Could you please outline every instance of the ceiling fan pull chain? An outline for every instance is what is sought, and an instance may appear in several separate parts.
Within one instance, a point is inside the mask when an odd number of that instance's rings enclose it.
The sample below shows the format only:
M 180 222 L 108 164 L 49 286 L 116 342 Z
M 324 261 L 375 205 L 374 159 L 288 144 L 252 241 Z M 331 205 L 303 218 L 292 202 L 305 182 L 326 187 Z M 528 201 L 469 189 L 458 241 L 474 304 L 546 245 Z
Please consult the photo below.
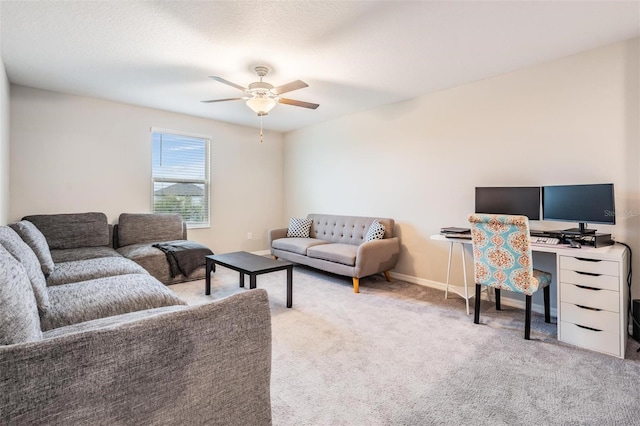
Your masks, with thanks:
M 262 127 L 263 116 L 260 116 L 260 142 L 263 143 L 263 125 Z

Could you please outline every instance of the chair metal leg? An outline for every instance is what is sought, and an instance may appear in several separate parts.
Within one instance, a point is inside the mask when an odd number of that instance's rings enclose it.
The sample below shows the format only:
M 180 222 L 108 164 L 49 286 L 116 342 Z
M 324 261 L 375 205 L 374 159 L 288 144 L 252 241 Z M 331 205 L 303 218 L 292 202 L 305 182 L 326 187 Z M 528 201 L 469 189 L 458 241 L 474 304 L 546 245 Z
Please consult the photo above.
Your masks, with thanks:
M 550 323 L 550 286 L 545 286 L 543 289 L 544 302 L 545 316 L 545 323 Z
M 453 242 L 450 242 L 448 260 L 447 274 L 445 292 L 445 299 L 449 298 L 448 297 L 448 290 L 450 277 L 451 265 L 452 258 Z
M 501 297 L 500 289 L 496 288 L 494 288 L 496 310 L 501 310 L 501 300 L 500 295 Z
M 474 318 L 474 322 L 475 324 L 479 324 L 480 307 L 481 291 L 481 285 L 476 283 L 475 288 L 475 297 Z
M 463 267 L 464 287 L 464 295 L 466 306 L 466 310 L 468 316 L 470 312 L 469 305 L 468 284 L 467 279 L 466 262 L 465 258 L 466 258 L 464 246 L 464 244 L 460 244 L 461 248 L 462 262 Z
M 526 340 L 530 340 L 530 336 L 531 316 L 531 307 L 532 299 L 531 295 L 526 295 L 526 299 L 525 328 L 525 338 Z

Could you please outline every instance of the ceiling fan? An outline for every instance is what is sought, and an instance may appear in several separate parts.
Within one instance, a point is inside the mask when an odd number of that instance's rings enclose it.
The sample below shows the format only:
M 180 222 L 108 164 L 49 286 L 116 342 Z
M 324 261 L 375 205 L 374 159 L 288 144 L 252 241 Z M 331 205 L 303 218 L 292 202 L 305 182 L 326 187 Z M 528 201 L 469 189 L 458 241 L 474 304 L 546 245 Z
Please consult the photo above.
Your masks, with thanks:
M 246 88 L 218 76 L 210 76 L 212 79 L 240 90 L 244 92 L 244 96 L 235 98 L 230 98 L 200 101 L 204 103 L 210 103 L 237 100 L 245 100 L 247 105 L 261 117 L 267 115 L 272 108 L 278 103 L 313 109 L 318 108 L 319 104 L 284 98 L 280 96 L 285 93 L 304 88 L 309 86 L 305 82 L 298 80 L 276 87 L 268 83 L 263 81 L 263 77 L 269 72 L 269 68 L 265 66 L 256 66 L 254 69 L 260 80 L 252 83 Z

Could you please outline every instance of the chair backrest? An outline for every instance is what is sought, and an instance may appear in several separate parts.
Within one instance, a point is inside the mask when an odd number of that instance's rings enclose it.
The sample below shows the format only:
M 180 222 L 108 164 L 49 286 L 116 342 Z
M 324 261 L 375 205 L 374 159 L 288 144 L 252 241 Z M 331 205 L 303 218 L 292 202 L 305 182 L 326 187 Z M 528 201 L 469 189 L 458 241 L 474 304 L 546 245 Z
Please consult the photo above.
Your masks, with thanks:
M 538 289 L 539 282 L 533 278 L 533 271 L 528 218 L 524 216 L 486 214 L 470 214 L 468 219 L 470 224 L 473 244 L 475 282 L 479 284 L 531 295 Z

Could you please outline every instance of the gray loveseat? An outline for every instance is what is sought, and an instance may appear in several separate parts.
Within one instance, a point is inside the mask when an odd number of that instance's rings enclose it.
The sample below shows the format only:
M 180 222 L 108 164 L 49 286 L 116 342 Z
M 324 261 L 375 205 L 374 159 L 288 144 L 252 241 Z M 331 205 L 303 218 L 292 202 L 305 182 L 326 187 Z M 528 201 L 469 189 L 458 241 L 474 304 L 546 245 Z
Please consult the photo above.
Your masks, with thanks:
M 307 218 L 312 219 L 309 237 L 287 237 L 288 228 L 273 229 L 268 232 L 269 245 L 273 256 L 336 274 L 352 277 L 354 293 L 359 293 L 359 278 L 383 272 L 386 278 L 390 282 L 389 271 L 395 267 L 400 251 L 399 238 L 394 236 L 394 219 L 383 218 L 314 214 L 309 214 Z M 365 237 L 375 219 L 385 228 L 384 238 L 365 242 Z
M 24 221 L 0 228 L 0 424 L 39 424 L 56 425 L 79 424 L 105 425 L 124 424 L 180 424 L 259 425 L 271 423 L 270 395 L 271 337 L 270 314 L 266 293 L 261 289 L 239 294 L 206 305 L 189 307 L 168 288 L 133 262 L 118 255 L 78 259 L 91 255 L 91 247 L 49 249 L 46 239 L 33 223 Z M 130 273 L 109 270 L 108 260 L 120 259 L 138 272 Z M 46 285 L 56 268 L 66 271 L 67 282 Z M 75 260 L 53 262 L 51 253 L 63 249 L 59 254 Z M 96 245 L 93 254 L 108 254 L 108 246 Z M 102 260 L 104 268 L 90 269 L 96 260 Z M 66 268 L 65 264 L 86 262 L 83 267 Z M 249 404 L 244 399 L 247 394 L 253 396 Z

